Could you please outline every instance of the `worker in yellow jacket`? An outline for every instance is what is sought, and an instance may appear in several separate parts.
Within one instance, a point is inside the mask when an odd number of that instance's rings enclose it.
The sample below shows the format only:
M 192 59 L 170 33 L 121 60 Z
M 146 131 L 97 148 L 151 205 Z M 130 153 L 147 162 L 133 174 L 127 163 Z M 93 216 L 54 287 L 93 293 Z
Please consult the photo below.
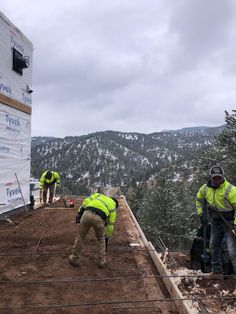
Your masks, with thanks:
M 196 208 L 202 224 L 207 224 L 206 215 L 204 218 L 203 214 L 204 200 L 206 200 L 209 214 L 211 221 L 211 235 L 210 239 L 211 261 L 212 272 L 208 275 L 213 278 L 223 278 L 221 250 L 221 244 L 225 236 L 227 245 L 234 272 L 236 276 L 236 198 L 236 187 L 229 183 L 225 178 L 223 169 L 219 166 L 213 166 L 210 171 L 210 176 L 208 182 L 201 186 L 197 194 L 196 203 Z
M 52 204 L 53 199 L 54 195 L 55 188 L 58 188 L 60 184 L 60 178 L 59 174 L 55 171 L 46 170 L 42 175 L 40 179 L 40 203 L 41 201 L 41 197 L 43 193 L 43 203 L 46 204 L 47 200 L 47 192 L 49 189 L 49 204 Z
M 106 241 L 108 242 L 113 233 L 115 221 L 116 221 L 116 209 L 118 206 L 118 202 L 115 198 L 106 196 L 99 193 L 95 193 L 83 201 L 82 205 L 79 209 L 76 218 L 76 223 L 79 224 L 78 227 L 77 237 L 74 244 L 73 249 L 73 254 L 69 256 L 69 261 L 71 265 L 75 266 L 79 266 L 79 257 L 87 234 L 92 226 L 95 231 L 97 240 L 98 258 L 98 263 L 97 263 L 100 268 L 104 268 L 106 265 L 106 258 L 105 253 Z

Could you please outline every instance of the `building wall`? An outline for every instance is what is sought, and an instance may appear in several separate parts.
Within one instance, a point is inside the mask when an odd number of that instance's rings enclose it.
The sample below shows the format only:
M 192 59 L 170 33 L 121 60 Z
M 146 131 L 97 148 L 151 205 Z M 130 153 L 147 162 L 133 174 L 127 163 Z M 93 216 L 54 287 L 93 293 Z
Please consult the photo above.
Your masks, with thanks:
M 20 30 L 19 30 L 0 12 L 0 75 L 0 93 L 25 105 L 31 107 L 32 103 L 32 94 L 27 92 L 27 85 L 32 87 L 32 58 L 33 48 L 32 44 L 23 34 Z M 13 65 L 12 62 L 12 49 L 14 48 L 20 53 L 24 56 L 29 56 L 30 67 L 23 70 L 23 75 L 21 75 L 16 72 L 12 70 Z
M 29 87 L 32 87 L 32 57 L 33 47 L 31 42 L 24 36 L 22 32 L 18 29 L 0 12 L 0 108 L 0 214 L 10 211 L 29 203 L 30 162 L 31 144 L 31 117 L 32 93 L 29 93 Z M 13 70 L 13 47 L 24 56 L 29 56 L 30 66 L 22 70 L 22 76 Z M 22 199 L 21 191 L 23 195 Z

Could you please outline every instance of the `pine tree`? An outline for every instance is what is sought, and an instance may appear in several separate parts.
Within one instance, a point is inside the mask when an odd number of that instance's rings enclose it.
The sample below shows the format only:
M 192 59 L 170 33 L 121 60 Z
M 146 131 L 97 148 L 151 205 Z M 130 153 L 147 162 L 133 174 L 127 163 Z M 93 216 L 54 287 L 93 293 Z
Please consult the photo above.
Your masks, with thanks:
M 222 165 L 228 178 L 229 178 L 231 182 L 235 184 L 236 182 L 236 175 L 235 171 L 236 165 L 236 110 L 231 110 L 234 112 L 230 114 L 226 111 L 225 110 L 226 117 L 225 115 L 226 126 L 222 133 L 218 136 L 218 145 L 222 155 Z

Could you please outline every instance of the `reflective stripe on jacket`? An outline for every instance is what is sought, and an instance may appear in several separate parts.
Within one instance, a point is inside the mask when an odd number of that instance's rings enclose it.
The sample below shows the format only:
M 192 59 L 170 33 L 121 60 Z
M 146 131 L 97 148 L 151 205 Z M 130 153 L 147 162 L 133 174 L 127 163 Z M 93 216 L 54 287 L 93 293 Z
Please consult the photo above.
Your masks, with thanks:
M 106 220 L 105 235 L 105 236 L 109 238 L 112 234 L 114 229 L 114 225 L 116 220 L 116 204 L 113 199 L 109 197 L 99 193 L 95 193 L 89 197 L 84 200 L 81 207 L 80 206 L 79 212 L 84 209 L 82 208 L 92 207 L 98 209 L 104 212 L 107 218 Z
M 45 178 L 46 175 L 48 171 L 45 171 L 42 175 L 40 179 L 40 189 L 42 189 L 43 188 L 45 184 L 54 184 L 56 181 L 57 185 L 58 187 L 60 183 L 60 177 L 58 173 L 54 171 L 50 171 L 52 172 L 52 178 L 50 180 Z
M 215 189 L 211 187 L 208 187 L 207 184 L 202 185 L 197 193 L 196 202 L 197 215 L 202 215 L 203 211 L 203 207 L 204 199 L 206 199 L 209 207 L 213 209 L 217 209 L 219 212 L 224 213 L 235 211 L 236 207 L 236 187 L 231 184 L 226 180 L 224 180 L 224 181 L 219 187 Z M 236 215 L 235 217 L 235 224 L 236 222 Z

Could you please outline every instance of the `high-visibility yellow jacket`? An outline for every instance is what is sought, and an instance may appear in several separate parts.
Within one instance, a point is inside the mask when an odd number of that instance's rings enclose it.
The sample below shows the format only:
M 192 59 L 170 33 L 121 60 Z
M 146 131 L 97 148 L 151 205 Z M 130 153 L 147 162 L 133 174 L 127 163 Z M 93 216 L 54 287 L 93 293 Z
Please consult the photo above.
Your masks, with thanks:
M 48 171 L 45 171 L 42 175 L 40 179 L 40 189 L 41 191 L 45 184 L 46 184 L 50 185 L 56 183 L 57 185 L 57 187 L 59 187 L 60 181 L 60 177 L 58 173 L 54 171 L 50 171 L 52 172 L 52 178 L 50 180 L 45 178 L 46 175 Z
M 202 185 L 199 190 L 197 194 L 196 201 L 196 207 L 198 216 L 203 214 L 203 209 L 204 199 L 206 199 L 209 208 L 213 209 L 216 209 L 226 218 L 231 216 L 234 221 L 235 226 L 236 224 L 236 187 L 231 184 L 226 180 L 217 188 L 211 187 L 206 184 Z
M 84 200 L 81 206 L 78 211 L 79 213 L 82 209 L 82 211 L 87 208 L 90 207 L 101 210 L 106 216 L 107 217 L 106 222 L 105 233 L 105 237 L 109 238 L 112 236 L 116 219 L 116 204 L 114 200 L 112 198 L 99 193 L 95 193 L 89 197 Z

